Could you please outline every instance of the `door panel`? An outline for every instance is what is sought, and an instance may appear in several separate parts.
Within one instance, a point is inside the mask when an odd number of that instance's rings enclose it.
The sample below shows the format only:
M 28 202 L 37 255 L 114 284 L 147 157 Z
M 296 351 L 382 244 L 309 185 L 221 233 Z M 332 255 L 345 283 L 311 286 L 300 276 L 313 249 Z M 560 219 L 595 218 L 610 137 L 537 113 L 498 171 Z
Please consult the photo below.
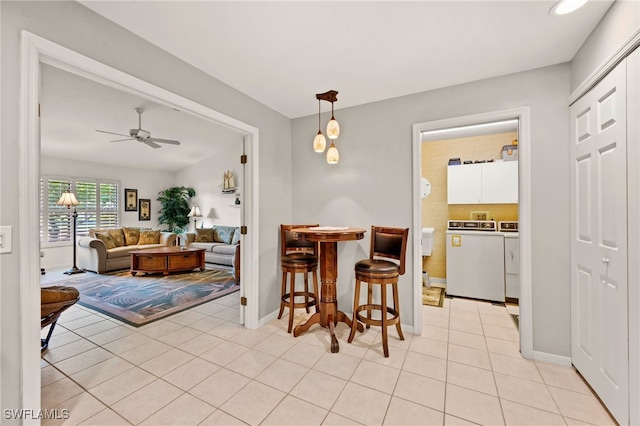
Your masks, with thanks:
M 626 62 L 624 61 L 570 108 L 572 123 L 570 127 L 572 191 L 571 212 L 573 225 L 571 230 L 572 344 L 572 362 L 589 383 L 620 424 L 627 424 L 629 416 L 628 371 L 628 334 L 627 305 L 628 301 L 627 266 L 626 125 Z

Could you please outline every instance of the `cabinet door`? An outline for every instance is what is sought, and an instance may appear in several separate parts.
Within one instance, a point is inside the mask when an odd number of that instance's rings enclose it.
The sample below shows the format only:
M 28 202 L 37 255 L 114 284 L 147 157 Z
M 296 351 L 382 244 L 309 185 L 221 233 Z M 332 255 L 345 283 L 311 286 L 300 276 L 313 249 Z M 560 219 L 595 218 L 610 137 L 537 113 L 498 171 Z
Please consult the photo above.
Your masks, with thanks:
M 483 163 L 481 179 L 482 183 L 482 204 L 514 204 L 518 203 L 518 161 L 506 161 L 505 162 Z
M 478 204 L 482 202 L 481 193 L 481 168 L 482 164 L 469 164 L 465 165 L 448 166 L 447 188 L 448 196 L 448 204 Z
M 504 239 L 505 251 L 505 273 L 510 274 L 519 274 L 519 238 L 507 237 L 506 235 Z

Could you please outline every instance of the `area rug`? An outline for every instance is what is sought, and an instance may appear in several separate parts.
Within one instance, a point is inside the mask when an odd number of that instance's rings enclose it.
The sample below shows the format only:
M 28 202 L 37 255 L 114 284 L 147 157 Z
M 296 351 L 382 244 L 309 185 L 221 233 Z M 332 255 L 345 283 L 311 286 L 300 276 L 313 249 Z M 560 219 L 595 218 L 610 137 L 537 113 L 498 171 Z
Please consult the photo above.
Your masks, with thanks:
M 92 309 L 136 327 L 138 327 L 221 297 L 239 290 L 232 273 L 227 270 L 211 270 L 177 273 L 168 275 L 156 274 L 133 276 L 126 270 L 103 274 L 87 273 L 76 275 L 68 279 L 46 285 L 58 285 L 73 286 L 81 292 L 79 304 Z
M 443 307 L 445 293 L 444 288 L 438 287 L 430 287 L 422 286 L 422 301 L 423 305 L 426 305 L 438 307 Z

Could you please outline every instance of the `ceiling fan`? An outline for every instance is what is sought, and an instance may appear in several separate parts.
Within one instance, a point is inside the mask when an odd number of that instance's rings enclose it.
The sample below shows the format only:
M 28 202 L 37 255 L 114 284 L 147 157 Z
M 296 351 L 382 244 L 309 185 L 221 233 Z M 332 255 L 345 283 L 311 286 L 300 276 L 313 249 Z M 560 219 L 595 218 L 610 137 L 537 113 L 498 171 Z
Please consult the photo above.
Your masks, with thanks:
M 142 129 L 141 122 L 141 116 L 144 111 L 144 108 L 139 107 L 135 109 L 139 116 L 139 125 L 137 129 L 129 129 L 129 135 L 100 130 L 95 130 L 98 132 L 122 136 L 129 136 L 125 139 L 113 140 L 109 142 L 119 142 L 133 140 L 144 143 L 149 146 L 155 148 L 159 148 L 162 146 L 157 143 L 162 143 L 174 145 L 180 145 L 180 142 L 176 140 L 163 139 L 157 138 L 152 138 L 149 131 Z

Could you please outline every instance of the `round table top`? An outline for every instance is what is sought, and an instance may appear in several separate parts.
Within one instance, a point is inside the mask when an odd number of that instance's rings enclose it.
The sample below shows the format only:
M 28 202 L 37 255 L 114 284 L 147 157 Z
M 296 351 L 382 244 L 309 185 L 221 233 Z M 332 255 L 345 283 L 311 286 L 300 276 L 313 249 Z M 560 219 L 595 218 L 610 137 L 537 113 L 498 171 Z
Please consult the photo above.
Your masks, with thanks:
M 364 234 L 366 230 L 360 228 L 326 227 L 320 227 L 314 228 L 297 228 L 291 229 L 294 239 L 304 240 L 314 242 L 331 242 L 355 240 L 359 240 L 364 238 Z

